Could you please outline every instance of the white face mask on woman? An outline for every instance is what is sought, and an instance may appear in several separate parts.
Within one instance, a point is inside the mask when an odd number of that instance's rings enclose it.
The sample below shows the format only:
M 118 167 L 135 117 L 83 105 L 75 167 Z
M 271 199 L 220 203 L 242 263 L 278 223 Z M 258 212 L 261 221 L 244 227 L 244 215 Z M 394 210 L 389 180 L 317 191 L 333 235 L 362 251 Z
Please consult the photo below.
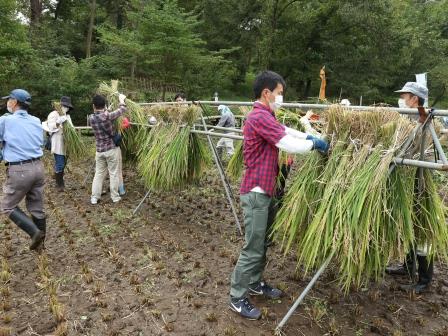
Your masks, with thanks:
M 408 108 L 408 106 L 405 100 L 406 99 L 400 98 L 398 100 L 398 107 L 401 108 Z

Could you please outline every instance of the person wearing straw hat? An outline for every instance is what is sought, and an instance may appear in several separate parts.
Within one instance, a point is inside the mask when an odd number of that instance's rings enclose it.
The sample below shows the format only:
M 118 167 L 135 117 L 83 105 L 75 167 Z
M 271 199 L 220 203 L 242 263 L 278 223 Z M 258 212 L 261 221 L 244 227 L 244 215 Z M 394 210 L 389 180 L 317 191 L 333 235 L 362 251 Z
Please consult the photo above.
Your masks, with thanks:
M 386 267 L 386 273 L 390 275 L 411 275 L 412 271 L 416 265 L 414 265 L 415 260 L 417 263 L 418 281 L 415 285 L 405 286 L 401 286 L 402 289 L 407 290 L 412 290 L 418 294 L 428 289 L 429 286 L 432 280 L 434 267 L 433 262 L 433 258 L 429 259 L 428 256 L 428 246 L 424 245 L 425 246 L 417 246 L 416 256 L 412 250 L 407 254 L 404 262 L 397 267 L 395 266 Z M 425 100 L 428 98 L 428 89 L 424 86 L 416 82 L 407 82 L 402 89 L 394 92 L 400 93 L 398 104 L 400 108 L 417 108 L 424 105 Z
M 43 248 L 46 231 L 46 215 L 43 208 L 43 192 L 45 181 L 44 168 L 41 158 L 43 154 L 42 148 L 43 144 L 43 130 L 40 120 L 28 113 L 31 102 L 31 96 L 26 90 L 16 89 L 1 99 L 7 99 L 7 108 L 10 115 L 0 117 L 0 140 L 3 144 L 2 152 L 6 165 L 6 180 L 3 185 L 3 193 L 1 201 L 1 211 L 11 219 L 16 225 L 31 237 L 30 250 L 39 250 Z M 25 198 L 25 204 L 31 218 L 22 211 L 17 205 Z
M 221 127 L 231 128 L 235 128 L 235 118 L 230 108 L 225 105 L 219 105 L 218 110 L 221 116 L 220 120 L 216 126 Z M 234 153 L 234 148 L 233 139 L 225 138 L 221 138 L 218 142 L 216 147 L 219 156 L 221 157 L 224 150 L 225 150 L 228 156 L 232 156 Z M 236 134 L 233 132 L 227 132 L 225 133 L 232 134 Z
M 260 295 L 274 300 L 282 296 L 282 291 L 271 286 L 263 280 L 263 272 L 266 265 L 266 253 L 270 242 L 267 235 L 275 217 L 275 210 L 273 198 L 275 193 L 276 181 L 279 170 L 278 159 L 279 149 L 291 153 L 303 153 L 316 150 L 326 153 L 329 147 L 327 142 L 314 136 L 291 129 L 279 123 L 275 117 L 275 111 L 282 105 L 285 80 L 278 74 L 271 71 L 265 71 L 256 76 L 253 88 L 256 100 L 244 124 L 243 133 L 243 155 L 246 168 L 242 179 L 240 191 L 241 203 L 244 214 L 245 232 L 245 242 L 231 277 L 230 300 L 229 306 L 231 310 L 243 317 L 252 320 L 260 319 L 261 313 L 248 299 L 248 295 Z
M 56 108 L 48 116 L 47 121 L 42 124 L 43 128 L 50 134 L 51 152 L 54 157 L 54 170 L 57 190 L 63 192 L 65 187 L 64 178 L 64 172 L 67 160 L 66 157 L 66 151 L 64 143 L 63 126 L 66 122 L 72 123 L 69 113 L 73 108 L 70 97 L 64 96 L 60 98 L 60 108 Z

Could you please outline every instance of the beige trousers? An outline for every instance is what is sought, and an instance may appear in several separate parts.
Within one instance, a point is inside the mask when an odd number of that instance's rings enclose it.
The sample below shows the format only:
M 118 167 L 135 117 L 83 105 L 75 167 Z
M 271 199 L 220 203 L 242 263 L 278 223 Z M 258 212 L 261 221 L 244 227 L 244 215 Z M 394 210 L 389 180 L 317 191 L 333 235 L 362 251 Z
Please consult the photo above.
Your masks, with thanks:
M 95 174 L 92 185 L 92 198 L 99 200 L 101 196 L 103 182 L 106 176 L 106 170 L 109 174 L 110 184 L 110 192 L 112 201 L 116 202 L 121 199 L 118 193 L 119 182 L 120 178 L 120 146 L 105 152 L 96 152 L 95 160 L 96 160 L 95 170 Z

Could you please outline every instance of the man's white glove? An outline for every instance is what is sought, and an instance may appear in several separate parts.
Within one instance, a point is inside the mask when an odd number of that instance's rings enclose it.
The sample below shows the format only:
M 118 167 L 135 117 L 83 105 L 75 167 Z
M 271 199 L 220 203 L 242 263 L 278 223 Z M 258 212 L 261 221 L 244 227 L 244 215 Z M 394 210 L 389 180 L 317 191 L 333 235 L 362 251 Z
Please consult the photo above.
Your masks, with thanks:
M 153 116 L 152 115 L 149 119 L 149 124 L 152 125 L 156 125 L 157 123 L 157 121 L 155 117 Z
M 119 94 L 119 98 L 118 96 L 119 102 L 121 104 L 125 104 L 126 95 L 122 94 Z
M 60 125 L 67 121 L 67 117 L 65 116 L 59 116 L 56 121 L 56 123 Z

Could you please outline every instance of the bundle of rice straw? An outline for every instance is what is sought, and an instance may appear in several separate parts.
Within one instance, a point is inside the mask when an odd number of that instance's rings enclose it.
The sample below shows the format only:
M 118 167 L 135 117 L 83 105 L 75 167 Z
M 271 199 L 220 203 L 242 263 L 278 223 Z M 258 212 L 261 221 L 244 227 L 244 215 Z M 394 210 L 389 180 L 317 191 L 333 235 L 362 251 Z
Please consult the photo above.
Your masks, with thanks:
M 66 156 L 71 160 L 77 161 L 81 159 L 85 159 L 88 154 L 87 148 L 80 134 L 76 130 L 71 122 L 72 121 L 67 120 L 62 126 L 63 138 Z M 54 109 L 58 112 L 60 116 L 64 115 L 60 102 L 53 102 Z
M 282 244 L 285 254 L 294 247 L 297 254 L 297 268 L 304 266 L 305 272 L 320 266 L 334 252 L 333 263 L 338 269 L 340 283 L 346 291 L 353 285 L 357 288 L 372 279 L 380 279 L 389 260 L 402 257 L 416 243 L 430 245 L 430 254 L 445 257 L 448 237 L 445 221 L 445 210 L 430 171 L 424 174 L 424 190 L 419 194 L 414 193 L 416 168 L 398 167 L 389 175 L 389 168 L 393 158 L 415 126 L 411 121 L 395 112 L 385 110 L 379 111 L 353 112 L 334 106 L 325 114 L 326 134 L 331 141 L 331 148 L 328 158 L 316 153 L 311 153 L 293 178 L 290 188 L 284 198 L 284 205 L 277 215 L 273 234 Z
M 122 146 L 125 151 L 124 155 L 125 155 L 127 159 L 134 159 L 140 147 L 141 141 L 145 136 L 146 132 L 146 127 L 135 125 L 127 129 L 122 129 L 123 118 L 127 117 L 131 123 L 145 125 L 148 123 L 148 119 L 142 107 L 137 103 L 128 98 L 127 97 L 126 102 L 127 111 L 125 115 L 116 119 L 115 126 L 117 130 L 122 136 Z M 112 111 L 116 110 L 119 106 L 118 95 L 119 97 L 119 82 L 115 80 L 111 80 L 111 86 L 104 82 L 100 84 L 97 92 L 105 97 L 109 105 L 109 110 Z
M 210 163 L 210 155 L 203 140 L 196 134 L 190 132 L 194 123 L 199 118 L 200 114 L 199 109 L 195 106 L 173 105 L 175 106 L 154 106 L 149 109 L 149 113 L 156 118 L 158 122 L 156 126 L 146 132 L 145 139 L 141 138 L 140 149 L 138 153 L 137 168 L 139 173 L 142 177 L 146 187 L 152 190 L 169 190 L 177 187 L 181 187 L 189 183 L 196 181 L 202 174 L 205 168 Z

